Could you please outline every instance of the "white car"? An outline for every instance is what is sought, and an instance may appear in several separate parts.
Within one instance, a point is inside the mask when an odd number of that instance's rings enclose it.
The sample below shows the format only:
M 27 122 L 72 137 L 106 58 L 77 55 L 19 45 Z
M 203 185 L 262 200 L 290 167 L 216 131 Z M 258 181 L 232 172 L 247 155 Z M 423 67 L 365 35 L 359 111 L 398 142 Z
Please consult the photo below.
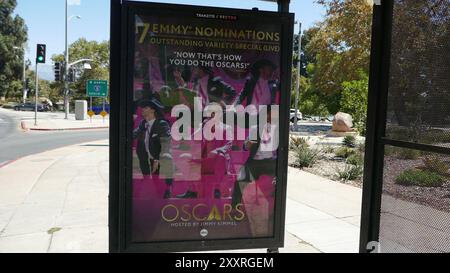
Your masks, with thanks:
M 292 123 L 296 120 L 295 119 L 296 114 L 295 109 L 290 109 L 290 120 Z M 297 113 L 297 120 L 300 121 L 302 120 L 303 116 L 301 112 L 299 110 Z

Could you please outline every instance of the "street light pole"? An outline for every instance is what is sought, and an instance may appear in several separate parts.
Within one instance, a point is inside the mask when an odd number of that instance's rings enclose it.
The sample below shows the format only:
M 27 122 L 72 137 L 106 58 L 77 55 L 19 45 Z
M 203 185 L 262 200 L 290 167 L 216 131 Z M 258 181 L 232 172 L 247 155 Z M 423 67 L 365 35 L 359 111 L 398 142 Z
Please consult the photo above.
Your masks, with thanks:
M 302 33 L 302 24 L 303 23 L 299 22 L 299 27 L 298 44 L 299 42 L 298 51 L 298 55 L 297 74 L 297 85 L 296 89 L 295 106 L 294 128 L 294 131 L 297 132 L 298 126 L 298 116 L 299 106 L 298 108 L 300 89 L 301 67 L 301 53 Z
M 69 70 L 68 66 L 69 62 L 68 41 L 68 0 L 65 0 L 65 60 L 64 81 L 64 103 L 65 115 L 65 119 L 68 119 L 69 111 L 68 93 L 69 91 L 68 74 Z
M 65 54 L 64 85 L 64 101 L 65 115 L 65 119 L 68 119 L 70 105 L 69 102 L 69 80 L 68 82 L 69 70 L 70 67 L 69 62 L 69 55 L 68 34 L 68 27 L 69 21 L 73 18 L 82 19 L 79 15 L 68 17 L 68 0 L 65 0 Z

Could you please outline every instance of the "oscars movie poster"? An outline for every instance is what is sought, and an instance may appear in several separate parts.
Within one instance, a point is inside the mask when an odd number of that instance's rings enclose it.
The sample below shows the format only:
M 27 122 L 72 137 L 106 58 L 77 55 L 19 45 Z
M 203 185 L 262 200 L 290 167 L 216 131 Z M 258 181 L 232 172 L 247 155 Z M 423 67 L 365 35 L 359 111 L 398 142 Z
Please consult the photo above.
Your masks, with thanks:
M 135 16 L 133 96 L 132 195 L 131 237 L 133 242 L 155 242 L 273 237 L 279 129 L 280 73 L 281 24 L 254 22 L 251 18 L 216 14 L 203 14 L 194 12 L 187 16 L 164 14 Z

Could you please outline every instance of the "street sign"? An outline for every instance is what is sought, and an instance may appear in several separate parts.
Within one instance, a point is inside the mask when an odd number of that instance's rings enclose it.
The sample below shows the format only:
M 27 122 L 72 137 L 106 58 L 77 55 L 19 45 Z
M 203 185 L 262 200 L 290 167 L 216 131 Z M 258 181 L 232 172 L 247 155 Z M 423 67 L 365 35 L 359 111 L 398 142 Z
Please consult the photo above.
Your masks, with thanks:
M 88 116 L 92 118 L 95 114 L 95 112 L 91 110 L 87 112 Z
M 88 79 L 86 88 L 88 97 L 107 97 L 108 95 L 108 81 L 104 80 L 89 80 Z
M 100 114 L 104 119 L 108 114 L 108 112 L 104 111 L 103 110 Z

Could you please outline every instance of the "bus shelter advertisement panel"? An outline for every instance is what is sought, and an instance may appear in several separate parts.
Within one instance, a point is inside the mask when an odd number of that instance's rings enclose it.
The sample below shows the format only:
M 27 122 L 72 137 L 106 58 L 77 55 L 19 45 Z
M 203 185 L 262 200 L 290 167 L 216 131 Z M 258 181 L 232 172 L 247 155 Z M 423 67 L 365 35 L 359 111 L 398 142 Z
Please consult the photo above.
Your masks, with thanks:
M 192 13 L 184 16 L 173 14 L 135 15 L 133 96 L 132 195 L 132 242 L 152 242 L 252 238 L 267 238 L 274 236 L 274 215 L 279 137 L 279 126 L 281 23 L 271 22 L 262 23 L 243 17 Z

